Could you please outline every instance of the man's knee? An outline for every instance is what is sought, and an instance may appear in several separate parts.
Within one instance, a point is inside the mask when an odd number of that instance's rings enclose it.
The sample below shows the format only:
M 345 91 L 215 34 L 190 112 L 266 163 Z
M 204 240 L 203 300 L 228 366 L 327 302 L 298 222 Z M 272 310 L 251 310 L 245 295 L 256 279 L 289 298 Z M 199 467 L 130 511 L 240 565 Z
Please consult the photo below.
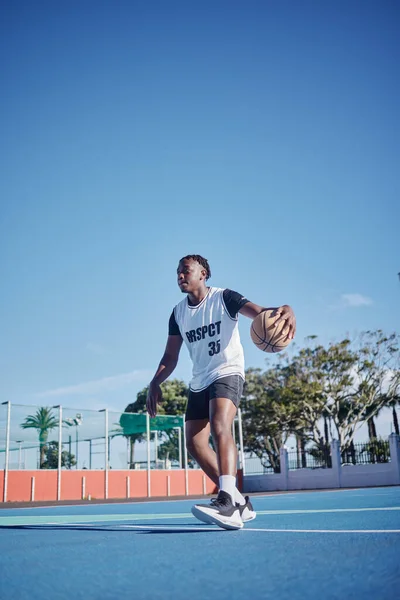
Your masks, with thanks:
M 198 452 L 205 446 L 209 443 L 208 442 L 210 432 L 208 418 L 207 420 L 195 421 L 186 421 L 186 446 L 187 450 L 191 455 L 195 457 Z
M 231 428 L 226 422 L 216 419 L 211 422 L 211 432 L 214 440 L 228 437 L 232 437 L 232 433 Z
M 196 445 L 195 441 L 191 438 L 192 439 L 186 439 L 186 448 L 188 452 L 191 456 L 195 456 L 196 452 Z
M 187 450 L 191 456 L 196 457 L 201 450 L 206 446 L 208 445 L 208 440 L 205 439 L 204 436 L 195 436 L 193 437 L 187 437 L 186 442 L 186 446 Z

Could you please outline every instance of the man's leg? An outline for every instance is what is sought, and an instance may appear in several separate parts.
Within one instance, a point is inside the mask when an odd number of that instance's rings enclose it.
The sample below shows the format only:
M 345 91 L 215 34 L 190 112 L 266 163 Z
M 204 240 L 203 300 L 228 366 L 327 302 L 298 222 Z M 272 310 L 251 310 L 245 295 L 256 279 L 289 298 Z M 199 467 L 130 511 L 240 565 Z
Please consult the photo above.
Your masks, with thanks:
M 220 485 L 220 479 L 219 481 L 220 472 L 217 459 L 217 455 L 209 443 L 210 433 L 210 424 L 208 419 L 193 419 L 186 422 L 186 444 L 188 452 L 196 461 L 209 478 L 214 482 L 219 489 Z M 235 501 L 243 505 L 247 502 L 235 486 Z M 233 442 L 234 450 L 236 450 L 235 444 Z
M 215 398 L 210 401 L 210 418 L 211 432 L 216 449 L 217 460 L 218 464 L 218 469 L 220 476 L 226 475 L 236 477 L 237 469 L 237 451 L 235 443 L 233 439 L 232 430 L 233 421 L 236 415 L 237 409 L 235 405 L 230 399 L 224 398 Z
M 199 419 L 197 420 L 189 420 L 185 422 L 186 430 L 186 444 L 188 452 L 196 461 L 209 478 L 219 487 L 219 474 L 216 454 L 209 444 L 210 430 L 210 424 L 208 419 Z
M 232 427 L 237 408 L 229 398 L 217 398 L 210 401 L 209 407 L 211 427 L 208 419 L 186 421 L 187 448 L 190 454 L 198 463 L 203 470 L 220 489 L 219 497 L 208 505 L 197 504 L 192 509 L 192 513 L 200 520 L 207 523 L 214 523 L 226 528 L 235 529 L 242 527 L 243 523 L 255 518 L 256 514 L 248 497 L 244 498 L 236 487 L 237 457 L 237 451 L 232 432 Z M 210 447 L 209 442 L 210 430 L 212 434 L 217 453 Z M 237 504 L 240 504 L 238 513 L 236 508 Z
M 192 509 L 192 513 L 199 519 L 207 523 L 216 524 L 226 529 L 239 529 L 243 527 L 240 508 L 235 499 L 236 485 L 236 467 L 237 453 L 232 434 L 232 426 L 236 411 L 236 407 L 230 399 L 222 398 L 211 399 L 209 408 L 211 431 L 216 449 L 216 459 L 210 453 L 206 454 L 204 450 L 200 450 L 200 460 L 203 460 L 203 464 L 209 468 L 211 473 L 215 476 L 215 466 L 218 465 L 218 483 L 220 490 L 217 499 L 213 499 L 209 505 L 196 504 Z M 207 427 L 207 434 L 210 429 Z

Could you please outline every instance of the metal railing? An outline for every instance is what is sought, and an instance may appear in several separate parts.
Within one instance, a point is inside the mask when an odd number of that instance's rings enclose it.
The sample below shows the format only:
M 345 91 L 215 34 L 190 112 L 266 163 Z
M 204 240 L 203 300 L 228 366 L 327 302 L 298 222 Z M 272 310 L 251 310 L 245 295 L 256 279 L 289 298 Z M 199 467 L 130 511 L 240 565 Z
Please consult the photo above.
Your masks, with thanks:
M 270 465 L 267 457 L 263 457 L 263 460 L 257 457 L 253 456 L 246 456 L 245 459 L 246 471 L 246 475 L 264 474 L 268 474 L 279 473 L 280 469 L 279 458 L 277 460 L 277 465 L 275 469 Z
M 386 463 L 390 462 L 390 452 L 389 441 L 377 439 L 364 443 L 358 443 L 352 444 L 341 453 L 342 465 L 350 465 L 369 464 Z
M 305 468 L 317 469 L 318 468 L 332 468 L 332 462 L 330 453 L 330 449 L 322 450 L 316 448 L 312 449 L 308 449 L 302 452 L 294 451 L 288 451 L 288 464 L 289 470 L 295 470 Z

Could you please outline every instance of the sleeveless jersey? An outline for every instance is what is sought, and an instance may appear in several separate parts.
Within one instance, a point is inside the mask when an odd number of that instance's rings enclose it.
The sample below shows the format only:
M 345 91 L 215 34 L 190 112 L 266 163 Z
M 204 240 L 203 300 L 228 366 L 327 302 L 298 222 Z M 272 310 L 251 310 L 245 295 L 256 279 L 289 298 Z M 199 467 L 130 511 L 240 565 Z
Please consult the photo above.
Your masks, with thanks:
M 239 375 L 244 379 L 244 355 L 238 328 L 238 318 L 232 318 L 225 305 L 223 294 L 225 289 L 210 287 L 207 296 L 196 306 L 189 305 L 187 297 L 175 307 L 173 313 L 182 337 L 188 348 L 193 364 L 192 379 L 190 383 L 190 389 L 195 392 L 205 389 L 215 380 L 230 375 Z

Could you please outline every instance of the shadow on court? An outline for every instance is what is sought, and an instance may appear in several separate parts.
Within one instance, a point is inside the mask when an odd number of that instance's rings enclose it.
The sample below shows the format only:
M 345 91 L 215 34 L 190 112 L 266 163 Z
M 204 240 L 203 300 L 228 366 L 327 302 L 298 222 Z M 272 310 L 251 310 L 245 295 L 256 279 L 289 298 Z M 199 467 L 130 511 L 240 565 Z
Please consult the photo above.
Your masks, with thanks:
M 177 526 L 167 526 L 161 527 L 156 524 L 148 524 L 136 527 L 137 526 L 109 526 L 71 525 L 41 525 L 10 525 L 4 526 L 0 525 L 0 530 L 16 530 L 51 531 L 90 531 L 127 533 L 144 534 L 176 534 L 187 533 L 191 534 L 198 533 L 224 533 L 225 530 L 218 528 L 211 528 L 206 525 L 195 525 L 187 524 L 184 528 Z

